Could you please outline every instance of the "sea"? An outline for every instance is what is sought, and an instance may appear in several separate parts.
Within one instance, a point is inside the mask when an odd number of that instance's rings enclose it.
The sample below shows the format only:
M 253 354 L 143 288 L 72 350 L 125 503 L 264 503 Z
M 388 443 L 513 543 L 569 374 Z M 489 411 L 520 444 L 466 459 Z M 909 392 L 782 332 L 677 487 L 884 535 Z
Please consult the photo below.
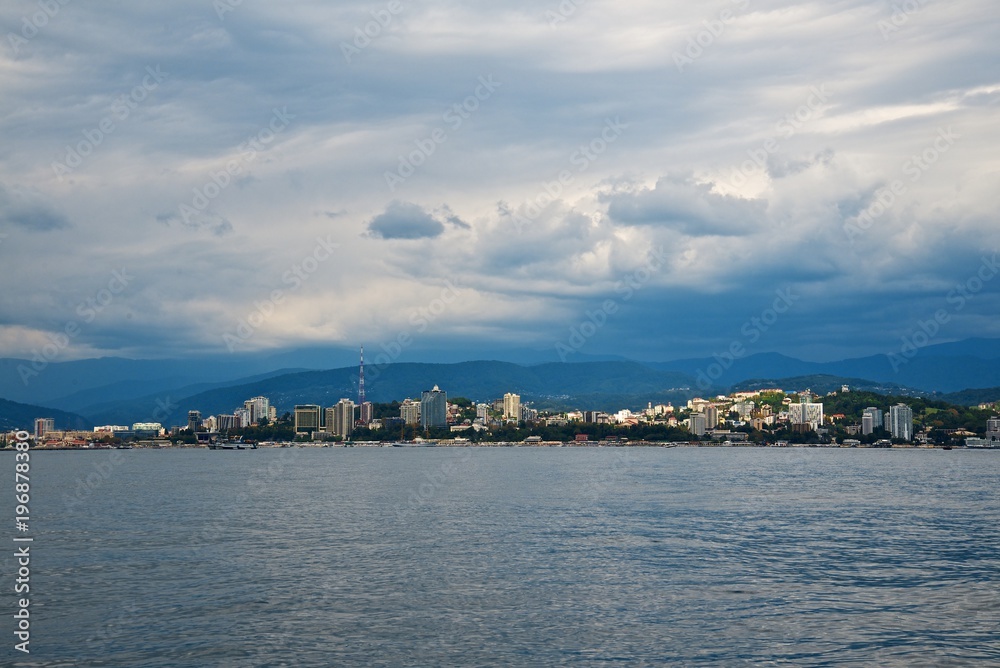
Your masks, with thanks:
M 14 528 L 3 553 L 4 630 L 0 666 L 1000 666 L 1000 452 L 794 448 L 439 448 L 296 448 L 220 451 L 189 449 L 32 452 L 31 469 L 30 655 L 14 651 Z M 5 453 L 2 494 L 13 515 L 13 457 Z

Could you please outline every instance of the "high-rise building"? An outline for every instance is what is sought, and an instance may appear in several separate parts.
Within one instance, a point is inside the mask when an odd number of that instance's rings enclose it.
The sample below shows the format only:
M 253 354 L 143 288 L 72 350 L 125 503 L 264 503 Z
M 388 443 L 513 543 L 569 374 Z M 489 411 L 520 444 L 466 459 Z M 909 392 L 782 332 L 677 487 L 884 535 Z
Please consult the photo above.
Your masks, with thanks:
M 861 433 L 864 435 L 869 435 L 873 433 L 874 429 L 874 420 L 872 415 L 866 411 L 862 416 L 861 425 Z
M 52 431 L 55 431 L 55 425 L 54 418 L 37 418 L 34 422 L 34 437 L 39 438 L 44 437 L 45 434 Z
M 200 411 L 196 410 L 192 410 L 188 412 L 188 429 L 193 433 L 199 431 L 201 428 L 202 417 Z
M 234 411 L 236 428 L 242 428 L 251 426 L 253 423 L 251 416 L 252 415 L 251 411 L 245 408 L 239 408 Z
M 447 394 L 436 385 L 431 390 L 423 391 L 421 399 L 421 425 L 423 429 L 434 427 L 443 427 L 447 426 Z
M 875 429 L 880 429 L 884 427 L 884 415 L 881 409 L 874 407 L 865 408 L 862 414 L 862 434 L 869 435 L 873 433 Z
M 230 430 L 236 429 L 241 426 L 239 419 L 236 414 L 221 414 L 217 416 L 217 424 L 219 432 L 226 432 Z
M 709 406 L 705 408 L 706 425 L 708 429 L 714 429 L 718 427 L 719 423 L 719 411 L 717 407 L 713 406 Z
M 321 427 L 321 421 L 320 417 L 321 409 L 319 405 L 296 405 L 294 408 L 294 418 L 295 434 L 310 434 L 315 431 L 319 431 Z
M 421 423 L 421 403 L 412 401 L 411 399 L 407 398 L 400 406 L 400 417 L 406 425 L 416 425 Z
M 362 425 L 367 426 L 373 421 L 373 406 L 372 402 L 366 401 L 359 404 L 359 415 L 358 422 Z
M 512 420 L 517 421 L 521 419 L 520 402 L 520 396 L 512 393 L 506 393 L 503 398 L 503 418 L 506 420 Z
M 789 418 L 792 425 L 808 425 L 811 429 L 815 430 L 822 426 L 824 421 L 823 408 L 823 404 L 807 402 L 804 402 L 789 404 Z
M 905 404 L 901 403 L 895 406 L 889 408 L 889 430 L 893 438 L 900 439 L 907 441 L 912 441 L 913 435 L 913 413 L 911 408 Z
M 255 425 L 270 419 L 270 403 L 267 397 L 258 396 L 244 402 L 244 408 L 248 411 L 250 424 Z
M 486 403 L 480 403 L 476 405 L 476 414 L 477 418 L 485 422 L 489 420 L 490 405 Z
M 334 406 L 327 410 L 327 423 L 325 427 L 326 431 L 347 439 L 353 431 L 355 424 L 355 405 L 353 401 L 343 398 Z M 330 419 L 332 416 L 332 423 Z
M 690 433 L 697 436 L 701 436 L 705 435 L 707 427 L 707 417 L 702 413 L 691 414 L 688 421 L 689 425 L 688 429 Z

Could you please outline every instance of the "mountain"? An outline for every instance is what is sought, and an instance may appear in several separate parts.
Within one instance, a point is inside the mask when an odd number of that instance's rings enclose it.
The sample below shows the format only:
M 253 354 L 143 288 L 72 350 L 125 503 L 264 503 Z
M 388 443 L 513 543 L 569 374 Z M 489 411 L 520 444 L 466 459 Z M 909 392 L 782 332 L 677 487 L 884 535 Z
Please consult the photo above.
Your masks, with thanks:
M 810 375 L 773 379 L 753 379 L 737 383 L 730 388 L 733 392 L 758 390 L 772 388 L 778 388 L 790 391 L 808 389 L 817 394 L 825 394 L 835 391 L 840 391 L 843 386 L 847 386 L 853 391 L 864 391 L 893 396 L 924 396 L 930 393 L 889 383 L 885 383 L 863 379 L 824 375 Z
M 276 376 L 307 371 L 304 369 L 283 369 L 267 373 L 235 379 L 223 382 L 199 383 L 193 385 L 156 387 L 145 381 L 121 381 L 112 385 L 86 390 L 47 402 L 52 406 L 86 415 L 100 413 L 107 410 L 118 409 L 128 406 L 141 410 L 148 405 L 158 405 L 157 400 L 165 401 L 169 396 L 178 397 L 185 397 L 213 389 L 248 384 Z
M 14 402 L 4 399 L 0 399 L 0 430 L 5 431 L 16 429 L 22 429 L 32 432 L 35 418 L 54 418 L 56 430 L 79 429 L 89 429 L 93 426 L 87 418 L 76 414 L 57 410 L 50 408 Z
M 967 388 L 990 387 L 1000 384 L 1000 340 L 986 339 L 971 339 L 966 341 L 928 346 L 917 351 L 913 357 L 907 357 L 897 351 L 890 355 L 877 355 L 831 362 L 806 362 L 775 353 L 754 354 L 734 360 L 717 357 L 689 359 L 650 363 L 653 368 L 687 373 L 705 381 L 709 380 L 719 385 L 730 386 L 753 379 L 782 378 L 818 375 L 861 379 L 929 392 L 952 392 Z
M 438 385 L 452 396 L 464 396 L 479 402 L 495 399 L 508 392 L 520 394 L 524 402 L 543 402 L 548 406 L 577 404 L 596 409 L 621 408 L 624 404 L 636 406 L 670 397 L 688 397 L 694 385 L 689 375 L 654 370 L 634 362 L 549 363 L 528 367 L 505 362 L 485 361 L 448 364 L 401 363 L 366 369 L 366 396 L 370 401 L 383 402 L 419 397 L 422 391 Z M 172 409 L 162 422 L 169 425 L 186 423 L 187 410 L 199 410 L 205 415 L 231 412 L 251 396 L 266 395 L 280 413 L 293 410 L 296 404 L 332 405 L 344 397 L 357 398 L 357 367 L 347 367 L 333 370 L 301 372 L 281 375 L 250 383 L 213 389 L 184 397 L 176 396 L 171 399 Z M 155 405 L 151 396 L 138 403 L 123 402 L 86 415 L 96 423 L 125 423 L 148 419 Z

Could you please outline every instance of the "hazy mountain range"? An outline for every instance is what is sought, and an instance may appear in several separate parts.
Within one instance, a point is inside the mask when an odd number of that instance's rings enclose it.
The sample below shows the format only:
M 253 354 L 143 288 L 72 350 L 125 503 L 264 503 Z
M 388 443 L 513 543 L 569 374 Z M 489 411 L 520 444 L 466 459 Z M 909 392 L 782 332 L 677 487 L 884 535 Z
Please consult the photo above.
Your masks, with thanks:
M 655 362 L 608 360 L 523 365 L 505 361 L 483 361 L 452 363 L 402 363 L 367 366 L 367 399 L 381 403 L 411 397 L 436 384 L 453 395 L 483 402 L 512 391 L 541 407 L 574 407 L 601 410 L 643 406 L 648 402 L 683 402 L 694 395 L 770 386 L 826 392 L 844 385 L 892 394 L 941 394 L 947 400 L 971 404 L 1000 399 L 1000 340 L 977 339 L 925 347 L 910 359 L 900 355 L 894 362 L 884 355 L 822 363 L 803 361 L 770 352 L 733 360 L 721 357 Z M 350 353 L 341 349 L 323 349 L 264 356 L 233 356 L 188 360 L 134 360 L 107 358 L 33 365 L 28 360 L 0 359 L 0 419 L 0 426 L 27 425 L 31 417 L 56 417 L 59 424 L 124 424 L 152 419 L 168 424 L 184 424 L 188 409 L 199 409 L 205 414 L 228 413 L 252 396 L 265 395 L 283 412 L 302 402 L 331 405 L 343 397 L 357 399 L 358 367 L 354 365 L 331 369 L 308 368 L 332 359 L 345 359 Z M 538 350 L 523 356 L 538 358 Z

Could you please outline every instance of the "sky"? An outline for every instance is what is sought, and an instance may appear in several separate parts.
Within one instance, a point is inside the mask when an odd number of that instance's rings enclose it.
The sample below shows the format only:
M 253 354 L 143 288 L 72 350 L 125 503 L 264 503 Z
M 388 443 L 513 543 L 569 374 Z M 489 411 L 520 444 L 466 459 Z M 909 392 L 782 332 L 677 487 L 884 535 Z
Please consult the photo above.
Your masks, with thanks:
M 715 2 L 570 0 L 539 2 L 182 0 L 154 3 L 10 0 L 0 9 L 0 358 L 42 356 L 49 362 L 104 356 L 141 358 L 265 352 L 328 345 L 379 351 L 397 361 L 418 361 L 432 351 L 460 350 L 488 359 L 501 350 L 540 351 L 567 362 L 613 354 L 645 361 L 774 351 L 819 362 L 973 337 L 1000 337 L 998 182 L 1000 178 L 1000 13 L 994 0 L 720 0 Z

